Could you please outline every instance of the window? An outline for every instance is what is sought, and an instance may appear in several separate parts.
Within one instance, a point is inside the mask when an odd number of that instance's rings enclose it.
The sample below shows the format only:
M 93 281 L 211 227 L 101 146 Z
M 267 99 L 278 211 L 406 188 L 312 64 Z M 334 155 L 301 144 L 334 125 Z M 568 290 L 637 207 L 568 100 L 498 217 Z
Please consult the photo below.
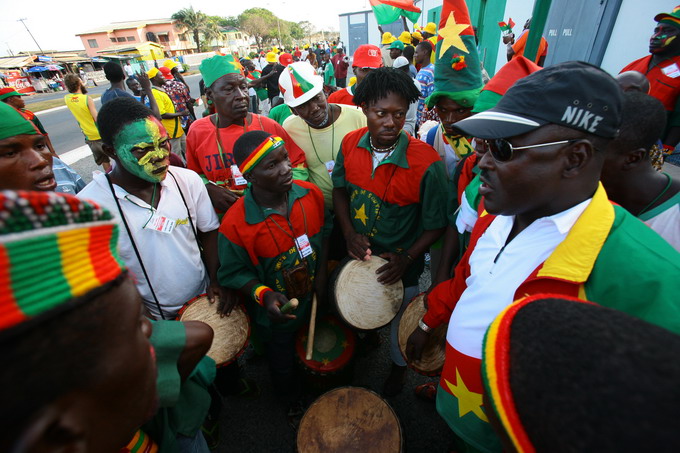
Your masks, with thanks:
M 98 44 L 96 39 L 88 39 L 88 44 L 90 48 L 98 48 Z
M 124 37 L 120 37 L 116 38 L 117 40 L 117 42 L 125 42 L 126 40 L 126 38 Z
M 168 35 L 160 35 L 159 33 L 158 38 L 160 43 L 165 43 L 165 44 L 169 43 L 169 39 Z
M 135 41 L 135 37 L 133 36 L 129 36 L 126 38 L 128 42 L 130 42 Z
M 113 38 L 110 38 L 111 42 L 115 42 L 114 43 L 116 42 L 116 38 L 115 37 L 111 37 Z

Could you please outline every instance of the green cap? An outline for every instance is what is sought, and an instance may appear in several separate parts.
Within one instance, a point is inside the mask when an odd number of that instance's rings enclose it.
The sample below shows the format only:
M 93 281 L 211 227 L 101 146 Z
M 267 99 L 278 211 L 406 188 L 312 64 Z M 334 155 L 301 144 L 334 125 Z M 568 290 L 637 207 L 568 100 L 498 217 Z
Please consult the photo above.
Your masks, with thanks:
M 0 100 L 3 100 L 10 97 L 17 96 L 27 96 L 24 94 L 22 94 L 16 91 L 16 89 L 12 87 L 8 87 L 0 89 Z
M 3 102 L 0 102 L 0 140 L 19 135 L 30 134 L 38 134 L 39 132 L 33 124 L 32 122 L 27 119 L 17 110 L 11 106 Z
M 229 54 L 230 55 L 216 55 L 202 61 L 199 67 L 202 76 L 206 87 L 210 87 L 216 80 L 225 75 L 234 73 L 243 75 L 243 67 L 237 59 L 233 55 Z
M 392 43 L 389 48 L 390 49 L 398 49 L 403 51 L 405 46 L 403 42 L 399 40 L 397 40 L 393 42 Z

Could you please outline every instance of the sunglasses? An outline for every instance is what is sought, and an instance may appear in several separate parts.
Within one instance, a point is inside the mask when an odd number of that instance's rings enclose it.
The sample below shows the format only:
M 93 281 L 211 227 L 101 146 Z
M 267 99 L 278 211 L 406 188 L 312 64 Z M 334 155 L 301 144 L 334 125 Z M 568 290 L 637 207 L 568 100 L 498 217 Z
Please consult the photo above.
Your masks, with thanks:
M 485 140 L 487 149 L 495 160 L 499 162 L 507 162 L 512 159 L 514 151 L 535 148 L 572 143 L 579 140 L 574 139 L 570 140 L 565 140 L 554 142 L 517 147 L 513 146 L 510 142 L 504 139 L 493 139 L 491 140 Z

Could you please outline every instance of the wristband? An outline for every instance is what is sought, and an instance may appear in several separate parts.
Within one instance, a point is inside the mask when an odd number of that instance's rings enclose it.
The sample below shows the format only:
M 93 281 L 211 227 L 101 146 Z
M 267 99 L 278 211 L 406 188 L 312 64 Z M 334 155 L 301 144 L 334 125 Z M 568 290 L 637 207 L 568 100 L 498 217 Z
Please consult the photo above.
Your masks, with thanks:
M 426 333 L 428 333 L 433 329 L 426 324 L 425 324 L 422 318 L 421 318 L 418 323 L 419 328 L 425 332 Z
M 264 295 L 268 292 L 274 291 L 272 289 L 264 285 L 258 285 L 253 288 L 252 295 L 253 299 L 260 305 L 263 305 L 263 301 Z

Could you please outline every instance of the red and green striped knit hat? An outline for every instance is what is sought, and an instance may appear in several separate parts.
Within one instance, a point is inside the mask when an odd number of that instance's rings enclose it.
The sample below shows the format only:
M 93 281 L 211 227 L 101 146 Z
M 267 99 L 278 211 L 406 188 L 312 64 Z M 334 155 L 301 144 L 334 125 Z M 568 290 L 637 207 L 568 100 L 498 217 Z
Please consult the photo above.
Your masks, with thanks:
M 667 24 L 680 28 L 680 5 L 674 8 L 671 13 L 662 13 L 658 14 L 653 18 L 657 22 Z
M 81 200 L 73 196 L 48 192 L 26 192 L 2 191 L 0 195 L 0 331 L 11 328 L 27 320 L 47 312 L 113 280 L 123 272 L 124 265 L 117 252 L 118 227 L 110 212 L 92 202 Z

